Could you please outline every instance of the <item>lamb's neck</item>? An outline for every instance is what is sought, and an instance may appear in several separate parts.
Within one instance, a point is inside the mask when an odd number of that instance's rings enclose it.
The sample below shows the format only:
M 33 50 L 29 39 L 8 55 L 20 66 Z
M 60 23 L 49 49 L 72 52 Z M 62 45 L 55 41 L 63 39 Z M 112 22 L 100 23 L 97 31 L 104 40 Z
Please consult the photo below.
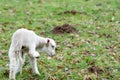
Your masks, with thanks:
M 38 36 L 37 37 L 37 42 L 36 40 L 37 44 L 37 48 L 38 47 L 42 48 L 47 42 L 46 38 L 45 38 Z

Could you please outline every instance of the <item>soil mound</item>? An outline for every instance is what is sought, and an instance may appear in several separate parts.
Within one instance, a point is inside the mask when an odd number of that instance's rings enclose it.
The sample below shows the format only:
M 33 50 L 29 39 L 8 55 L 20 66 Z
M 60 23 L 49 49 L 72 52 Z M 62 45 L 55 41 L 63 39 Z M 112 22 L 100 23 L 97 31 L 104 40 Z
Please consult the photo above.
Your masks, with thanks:
M 57 27 L 53 28 L 52 32 L 55 34 L 61 34 L 68 33 L 72 33 L 76 32 L 76 29 L 72 26 L 68 24 L 64 24 L 60 26 L 55 26 Z
M 66 11 L 59 13 L 58 14 L 58 15 L 65 14 L 70 14 L 74 15 L 79 14 L 86 14 L 86 12 L 81 12 L 74 10 L 69 10 L 71 11 Z

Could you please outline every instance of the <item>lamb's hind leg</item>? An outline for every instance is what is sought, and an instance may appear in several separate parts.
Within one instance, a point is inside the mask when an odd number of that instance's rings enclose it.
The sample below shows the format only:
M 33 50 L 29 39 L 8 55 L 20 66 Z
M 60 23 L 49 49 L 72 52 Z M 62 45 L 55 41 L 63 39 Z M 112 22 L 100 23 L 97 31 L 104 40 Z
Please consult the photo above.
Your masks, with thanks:
M 19 53 L 19 58 L 18 63 L 17 72 L 15 73 L 22 74 L 22 68 L 24 64 L 25 60 L 25 54 L 22 52 Z
M 11 80 L 15 80 L 16 73 L 17 63 L 17 59 L 16 52 L 12 51 L 9 51 L 9 55 L 10 63 L 10 70 L 9 79 Z

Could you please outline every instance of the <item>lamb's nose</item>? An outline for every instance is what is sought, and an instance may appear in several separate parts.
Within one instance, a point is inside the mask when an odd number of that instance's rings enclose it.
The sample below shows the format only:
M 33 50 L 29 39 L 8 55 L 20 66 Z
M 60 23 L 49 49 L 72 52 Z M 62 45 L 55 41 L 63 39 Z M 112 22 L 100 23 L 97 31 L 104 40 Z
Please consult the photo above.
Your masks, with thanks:
M 40 56 L 35 57 L 38 59 L 39 57 Z

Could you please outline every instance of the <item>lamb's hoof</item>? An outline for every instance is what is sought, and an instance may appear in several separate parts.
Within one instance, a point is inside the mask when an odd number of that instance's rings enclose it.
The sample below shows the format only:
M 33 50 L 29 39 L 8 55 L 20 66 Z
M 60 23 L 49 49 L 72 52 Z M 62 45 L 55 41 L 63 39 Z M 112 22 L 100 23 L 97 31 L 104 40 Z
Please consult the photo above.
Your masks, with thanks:
M 33 54 L 33 57 L 38 58 L 39 58 L 40 54 L 37 52 Z
M 16 75 L 20 75 L 22 73 L 18 72 L 17 71 Z
M 39 58 L 40 55 L 36 55 L 32 57 Z
M 34 74 L 34 76 L 40 76 L 39 72 L 38 74 Z
M 16 80 L 14 79 L 8 79 L 11 80 Z

